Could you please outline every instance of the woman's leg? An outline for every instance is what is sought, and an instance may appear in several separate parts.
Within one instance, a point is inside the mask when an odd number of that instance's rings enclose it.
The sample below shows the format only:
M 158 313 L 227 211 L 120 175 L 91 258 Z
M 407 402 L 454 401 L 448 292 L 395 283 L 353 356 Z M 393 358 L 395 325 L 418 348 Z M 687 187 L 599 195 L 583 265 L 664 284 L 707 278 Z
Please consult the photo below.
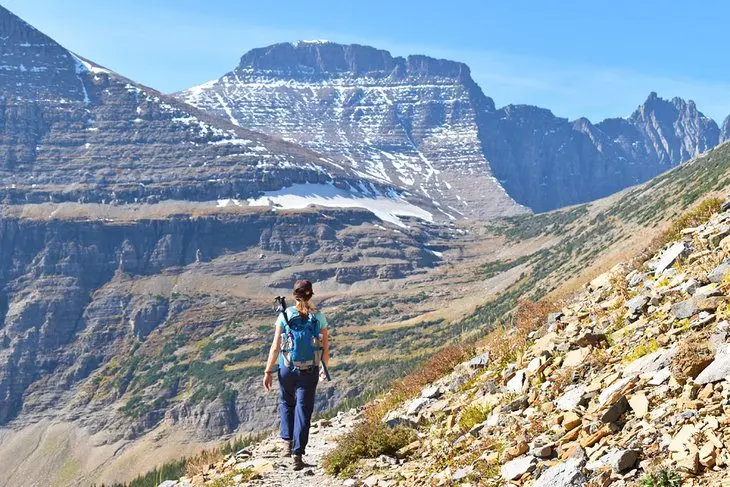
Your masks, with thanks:
M 314 406 L 315 394 L 319 376 L 318 369 L 312 369 L 308 371 L 299 373 L 296 390 L 296 402 L 292 451 L 293 455 L 304 455 L 309 435 L 310 424 Z
M 280 389 L 280 437 L 285 440 L 292 441 L 294 432 L 296 397 L 296 388 L 297 380 L 296 373 L 291 371 L 286 367 L 280 367 L 278 374 Z

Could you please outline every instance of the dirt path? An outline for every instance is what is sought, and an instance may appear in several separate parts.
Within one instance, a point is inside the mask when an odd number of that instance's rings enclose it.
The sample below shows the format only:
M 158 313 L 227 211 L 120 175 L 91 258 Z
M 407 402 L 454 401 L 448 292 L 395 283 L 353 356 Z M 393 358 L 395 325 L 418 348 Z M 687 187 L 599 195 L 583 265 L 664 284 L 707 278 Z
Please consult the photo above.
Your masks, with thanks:
M 321 420 L 313 424 L 309 442 L 304 460 L 309 466 L 298 472 L 293 471 L 291 458 L 279 458 L 276 451 L 276 435 L 263 441 L 253 449 L 251 460 L 259 464 L 257 468 L 263 474 L 260 479 L 250 481 L 245 485 L 258 486 L 270 486 L 315 485 L 319 487 L 327 487 L 342 486 L 344 481 L 332 477 L 325 474 L 321 466 L 321 458 L 335 446 L 335 438 L 349 431 L 357 420 L 357 412 L 351 411 L 339 414 L 330 420 Z

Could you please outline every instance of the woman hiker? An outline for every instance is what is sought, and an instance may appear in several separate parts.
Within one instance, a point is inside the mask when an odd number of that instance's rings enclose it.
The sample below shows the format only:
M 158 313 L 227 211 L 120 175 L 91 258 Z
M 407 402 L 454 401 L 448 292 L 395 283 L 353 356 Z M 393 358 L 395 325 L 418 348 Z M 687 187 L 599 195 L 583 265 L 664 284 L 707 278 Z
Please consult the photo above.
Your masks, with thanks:
M 307 280 L 300 280 L 295 283 L 293 293 L 296 305 L 288 308 L 278 316 L 275 326 L 275 332 L 267 361 L 263 383 L 264 388 L 267 392 L 271 389 L 273 375 L 278 361 L 278 378 L 280 389 L 280 431 L 282 455 L 287 456 L 293 455 L 293 470 L 302 470 L 305 465 L 302 458 L 308 441 L 311 418 L 313 412 L 316 387 L 320 377 L 325 379 L 325 372 L 318 367 L 321 361 L 326 366 L 329 360 L 328 334 L 326 317 L 314 307 L 310 300 L 313 295 L 312 283 Z

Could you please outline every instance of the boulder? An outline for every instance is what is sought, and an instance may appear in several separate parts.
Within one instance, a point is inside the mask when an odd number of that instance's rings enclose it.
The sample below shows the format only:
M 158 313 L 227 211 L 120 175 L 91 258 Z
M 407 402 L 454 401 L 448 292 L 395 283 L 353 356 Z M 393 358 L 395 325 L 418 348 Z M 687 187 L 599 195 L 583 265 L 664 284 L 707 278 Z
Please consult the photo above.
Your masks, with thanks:
M 588 481 L 574 460 L 569 461 L 552 466 L 541 475 L 533 485 L 533 487 L 584 487 Z
M 673 304 L 671 310 L 675 317 L 679 320 L 690 318 L 698 311 L 698 307 L 694 300 L 690 299 Z
M 730 269 L 730 260 L 726 260 L 710 272 L 708 274 L 708 279 L 713 283 L 721 283 L 724 277 Z
M 520 457 L 516 458 L 502 465 L 500 472 L 503 478 L 508 481 L 512 481 L 520 478 L 524 474 L 532 471 L 536 468 L 537 460 L 536 458 L 530 455 Z
M 658 262 L 655 264 L 654 269 L 655 276 L 658 276 L 674 263 L 674 262 L 686 249 L 686 245 L 682 242 L 677 242 L 667 249 L 662 255 Z

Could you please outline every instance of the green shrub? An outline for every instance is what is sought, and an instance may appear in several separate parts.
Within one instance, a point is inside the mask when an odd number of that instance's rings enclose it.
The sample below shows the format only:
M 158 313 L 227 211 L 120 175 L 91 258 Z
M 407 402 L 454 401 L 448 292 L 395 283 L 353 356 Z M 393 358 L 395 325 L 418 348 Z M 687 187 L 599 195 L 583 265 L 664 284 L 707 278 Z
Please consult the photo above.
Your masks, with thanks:
M 659 345 L 656 339 L 652 339 L 646 343 L 642 343 L 637 346 L 625 357 L 624 362 L 628 364 L 644 356 L 654 352 L 659 349 Z
M 459 427 L 462 432 L 467 432 L 476 425 L 485 422 L 491 410 L 489 407 L 480 405 L 470 405 L 463 409 L 458 422 Z
M 362 422 L 355 427 L 352 432 L 339 440 L 337 448 L 326 455 L 323 460 L 323 465 L 327 473 L 331 475 L 346 475 L 353 470 L 358 461 L 365 458 L 376 458 L 383 454 L 392 456 L 401 448 L 413 442 L 417 438 L 415 430 L 401 425 L 392 428 L 381 422 L 372 420 Z
M 662 469 L 662 470 L 646 475 L 641 479 L 640 484 L 641 487 L 681 487 L 682 483 L 682 479 L 674 470 Z

